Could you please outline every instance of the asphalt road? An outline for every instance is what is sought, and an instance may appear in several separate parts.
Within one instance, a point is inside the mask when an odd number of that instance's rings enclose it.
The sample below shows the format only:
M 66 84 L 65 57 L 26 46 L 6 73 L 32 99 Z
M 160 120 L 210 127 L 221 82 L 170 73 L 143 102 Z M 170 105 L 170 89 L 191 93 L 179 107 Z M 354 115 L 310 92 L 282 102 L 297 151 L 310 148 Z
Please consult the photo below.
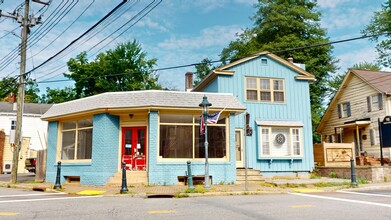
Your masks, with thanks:
M 136 198 L 129 195 L 122 195 L 107 197 L 91 197 L 59 194 L 43 195 L 39 192 L 23 191 L 15 189 L 0 188 L 0 220 L 5 216 L 9 219 L 109 219 L 218 219 L 287 219 L 291 220 L 322 219 L 357 220 L 362 219 L 391 220 L 391 196 L 389 190 L 375 190 L 355 192 L 345 191 L 322 193 L 305 193 L 252 195 L 179 198 Z

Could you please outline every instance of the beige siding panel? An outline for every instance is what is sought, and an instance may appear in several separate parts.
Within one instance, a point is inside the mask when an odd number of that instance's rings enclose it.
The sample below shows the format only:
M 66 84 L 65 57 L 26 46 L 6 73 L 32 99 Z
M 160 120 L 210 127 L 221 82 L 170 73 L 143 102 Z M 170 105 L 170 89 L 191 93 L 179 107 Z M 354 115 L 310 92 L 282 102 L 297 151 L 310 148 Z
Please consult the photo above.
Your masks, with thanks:
M 383 95 L 383 110 L 379 110 L 368 112 L 367 101 L 367 96 L 372 95 L 376 95 L 378 91 L 354 75 L 352 74 L 350 78 L 346 82 L 346 86 L 342 88 L 341 93 L 336 103 L 339 104 L 347 102 L 350 102 L 351 110 L 351 117 L 338 118 L 338 108 L 336 104 L 330 112 L 331 112 L 329 120 L 325 122 L 325 126 L 321 132 L 322 137 L 325 135 L 335 134 L 335 127 L 342 125 L 346 122 L 360 119 L 369 118 L 371 119 L 371 124 L 362 129 L 362 138 L 365 134 L 367 136 L 366 140 L 362 140 L 364 151 L 367 151 L 369 155 L 379 155 L 380 153 L 379 144 L 371 146 L 370 141 L 370 129 L 374 129 L 378 132 L 378 118 L 383 119 L 391 106 L 390 98 L 388 98 Z M 355 130 L 345 128 L 343 132 L 343 143 L 349 143 L 354 142 L 354 137 L 353 133 Z M 386 149 L 385 157 L 390 157 L 389 149 Z M 339 133 L 338 128 L 336 133 Z

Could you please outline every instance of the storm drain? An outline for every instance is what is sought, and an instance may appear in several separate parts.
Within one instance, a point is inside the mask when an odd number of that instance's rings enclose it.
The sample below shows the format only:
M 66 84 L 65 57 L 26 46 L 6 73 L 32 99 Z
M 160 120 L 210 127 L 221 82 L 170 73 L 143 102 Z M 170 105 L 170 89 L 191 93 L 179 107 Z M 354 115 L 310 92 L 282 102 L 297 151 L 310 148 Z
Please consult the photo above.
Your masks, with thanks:
M 147 195 L 147 198 L 172 198 L 175 196 L 172 194 L 151 194 Z

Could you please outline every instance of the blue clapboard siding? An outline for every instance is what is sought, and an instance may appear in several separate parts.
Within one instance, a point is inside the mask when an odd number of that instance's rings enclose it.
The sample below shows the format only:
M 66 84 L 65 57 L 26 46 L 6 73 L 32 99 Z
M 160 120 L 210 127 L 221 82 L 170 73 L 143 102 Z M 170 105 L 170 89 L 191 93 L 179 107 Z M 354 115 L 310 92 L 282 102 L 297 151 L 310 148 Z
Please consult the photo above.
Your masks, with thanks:
M 253 131 L 253 135 L 245 138 L 248 162 L 249 167 L 261 170 L 264 173 L 271 172 L 275 173 L 304 172 L 312 171 L 314 167 L 313 156 L 311 115 L 309 89 L 309 82 L 305 80 L 298 80 L 294 78 L 299 74 L 285 65 L 266 56 L 262 56 L 234 66 L 228 69 L 235 72 L 233 75 L 220 75 L 202 91 L 217 91 L 220 93 L 231 93 L 235 96 L 245 105 L 250 116 L 250 120 Z M 258 128 L 254 120 L 275 120 L 300 121 L 304 124 L 302 132 L 302 145 L 303 155 L 302 159 L 292 161 L 287 159 L 279 160 L 275 159 L 271 160 L 259 159 L 259 143 Z M 245 76 L 251 76 L 260 77 L 285 79 L 286 103 L 248 102 L 245 99 Z M 244 129 L 245 125 L 244 114 L 235 118 L 237 127 Z M 261 59 L 267 59 L 267 64 L 261 63 Z

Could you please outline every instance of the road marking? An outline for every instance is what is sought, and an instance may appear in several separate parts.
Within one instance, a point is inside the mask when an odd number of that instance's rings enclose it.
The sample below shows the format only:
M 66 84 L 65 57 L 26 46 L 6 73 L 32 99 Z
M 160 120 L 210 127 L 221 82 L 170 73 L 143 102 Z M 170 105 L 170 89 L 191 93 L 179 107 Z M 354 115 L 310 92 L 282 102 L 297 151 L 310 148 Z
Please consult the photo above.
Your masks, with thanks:
M 322 196 L 308 194 L 294 193 L 288 193 L 292 195 L 296 195 L 300 196 L 316 198 L 323 199 L 333 200 L 346 202 L 357 203 L 372 205 L 379 206 L 387 207 L 391 208 L 391 205 L 389 204 L 376 203 L 372 202 L 362 201 L 347 199 L 338 198 Z
M 15 216 L 19 214 L 20 213 L 6 212 L 0 212 L 0 216 Z
M 376 194 L 366 193 L 357 192 L 345 191 L 339 190 L 341 191 L 337 191 L 337 192 L 349 194 L 364 195 L 370 196 L 385 197 L 391 198 L 391 195 Z
M 49 195 L 53 195 L 66 194 L 62 192 L 58 192 L 60 193 L 42 193 L 36 194 L 38 193 L 34 194 L 25 194 L 9 195 L 4 195 L 0 196 L 0 198 L 12 197 L 16 197 L 31 196 L 40 196 Z
M 294 205 L 289 207 L 293 208 L 311 208 L 316 206 L 313 205 Z
M 67 197 L 51 198 L 34 199 L 15 200 L 4 201 L 0 201 L 0 203 L 12 203 L 23 202 L 40 201 L 58 200 L 62 200 L 75 199 L 94 198 L 97 198 L 102 197 L 104 196 L 80 196 L 76 197 Z
M 152 210 L 147 212 L 150 214 L 167 214 L 176 213 L 176 211 L 174 210 Z

